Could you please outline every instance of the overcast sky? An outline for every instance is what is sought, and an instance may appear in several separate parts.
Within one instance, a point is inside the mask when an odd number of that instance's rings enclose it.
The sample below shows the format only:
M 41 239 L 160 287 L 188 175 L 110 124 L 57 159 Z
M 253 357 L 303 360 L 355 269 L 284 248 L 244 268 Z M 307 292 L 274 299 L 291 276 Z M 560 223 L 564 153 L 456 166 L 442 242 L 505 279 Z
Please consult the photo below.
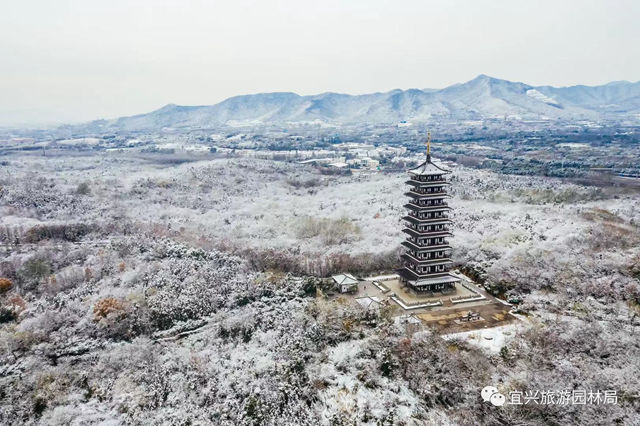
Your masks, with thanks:
M 601 84 L 614 80 L 640 81 L 640 0 L 466 1 L 298 0 L 264 1 L 116 0 L 1 0 L 0 5 L 0 125 L 81 121 L 147 112 L 169 103 L 190 105 L 214 104 L 230 96 L 257 92 L 286 91 L 309 94 L 332 91 L 355 94 L 403 88 L 439 88 L 484 74 L 535 85 Z

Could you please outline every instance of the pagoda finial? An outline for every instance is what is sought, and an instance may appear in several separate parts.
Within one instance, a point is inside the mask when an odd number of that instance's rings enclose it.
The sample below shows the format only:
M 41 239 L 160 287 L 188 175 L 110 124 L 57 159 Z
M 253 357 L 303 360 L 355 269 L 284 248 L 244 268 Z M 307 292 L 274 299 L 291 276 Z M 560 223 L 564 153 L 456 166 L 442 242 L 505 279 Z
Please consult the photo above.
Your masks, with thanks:
M 431 133 L 429 130 L 427 133 L 426 151 L 426 155 L 427 161 L 430 161 L 430 149 L 431 137 Z

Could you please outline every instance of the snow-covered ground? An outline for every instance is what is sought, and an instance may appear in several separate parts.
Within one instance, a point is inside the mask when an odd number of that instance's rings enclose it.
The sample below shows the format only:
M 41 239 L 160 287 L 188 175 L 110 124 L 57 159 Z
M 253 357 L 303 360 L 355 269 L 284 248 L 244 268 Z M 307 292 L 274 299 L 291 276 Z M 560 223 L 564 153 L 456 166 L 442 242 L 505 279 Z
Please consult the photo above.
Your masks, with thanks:
M 445 340 L 460 340 L 487 351 L 491 354 L 498 354 L 503 347 L 507 344 L 510 339 L 517 338 L 517 333 L 525 327 L 525 323 L 515 322 L 506 325 L 484 329 L 447 334 L 442 336 Z
M 620 395 L 638 395 L 638 316 L 640 264 L 640 196 L 624 189 L 585 187 L 542 177 L 507 176 L 457 166 L 451 175 L 454 230 L 453 244 L 456 266 L 496 293 L 521 297 L 519 308 L 531 323 L 522 329 L 498 328 L 443 339 L 426 331 L 413 334 L 393 324 L 392 312 L 369 312 L 340 298 L 328 301 L 319 296 L 324 283 L 309 275 L 358 270 L 365 275 L 389 274 L 400 243 L 406 175 L 381 173 L 326 177 L 310 166 L 256 159 L 224 159 L 196 162 L 167 161 L 172 157 L 104 154 L 62 157 L 11 155 L 0 172 L 0 288 L 0 423 L 5 424 L 401 424 L 533 424 L 541 417 L 555 424 L 608 424 L 612 418 L 631 425 L 638 417 L 633 401 L 621 398 L 619 404 L 549 412 L 549 407 L 503 407 L 502 412 L 483 405 L 478 392 L 490 382 L 519 389 L 617 389 Z

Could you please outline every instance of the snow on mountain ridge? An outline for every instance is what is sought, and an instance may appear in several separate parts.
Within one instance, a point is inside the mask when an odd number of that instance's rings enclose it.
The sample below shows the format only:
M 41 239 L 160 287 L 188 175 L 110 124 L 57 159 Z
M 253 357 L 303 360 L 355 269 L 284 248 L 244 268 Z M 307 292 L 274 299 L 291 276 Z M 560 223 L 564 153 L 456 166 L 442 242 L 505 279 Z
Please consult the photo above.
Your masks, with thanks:
M 560 104 L 554 99 L 543 94 L 537 90 L 535 89 L 530 89 L 526 91 L 527 95 L 533 98 L 541 101 L 548 104 L 556 106 L 560 106 Z
M 215 105 L 193 106 L 167 105 L 150 113 L 88 123 L 85 127 L 97 127 L 103 130 L 139 130 L 163 127 L 204 127 L 222 125 L 233 122 L 272 123 L 313 122 L 318 121 L 337 124 L 369 122 L 390 123 L 404 120 L 416 122 L 437 118 L 458 119 L 478 119 L 507 116 L 537 119 L 541 118 L 577 120 L 597 120 L 612 114 L 632 115 L 640 112 L 640 82 L 632 83 L 620 81 L 600 86 L 576 86 L 556 88 L 549 86 L 532 86 L 524 83 L 498 79 L 484 75 L 480 75 L 472 80 L 440 89 L 422 89 L 394 90 L 361 95 L 352 95 L 330 92 L 314 95 L 303 96 L 290 92 L 263 93 L 231 97 Z

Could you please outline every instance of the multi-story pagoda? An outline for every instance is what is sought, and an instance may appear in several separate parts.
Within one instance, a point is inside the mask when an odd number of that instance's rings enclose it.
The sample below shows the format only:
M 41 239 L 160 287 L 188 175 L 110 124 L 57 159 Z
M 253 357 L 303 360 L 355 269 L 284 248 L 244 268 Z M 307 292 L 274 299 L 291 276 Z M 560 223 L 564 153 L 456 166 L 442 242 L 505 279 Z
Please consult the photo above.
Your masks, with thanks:
M 405 193 L 411 200 L 404 207 L 408 210 L 408 214 L 402 218 L 406 221 L 406 226 L 402 231 L 407 234 L 407 239 L 401 243 L 408 250 L 402 255 L 403 267 L 398 271 L 402 283 L 411 289 L 419 293 L 431 293 L 436 292 L 449 293 L 455 291 L 455 285 L 460 279 L 448 272 L 452 263 L 450 257 L 451 247 L 448 242 L 448 237 L 452 236 L 451 229 L 452 222 L 449 218 L 450 207 L 447 202 L 448 197 L 447 188 L 450 183 L 446 181 L 445 175 L 451 172 L 432 163 L 430 152 L 430 134 L 428 132 L 426 157 L 426 161 L 414 169 L 409 170 L 410 179 L 405 183 L 411 186 L 409 191 Z

